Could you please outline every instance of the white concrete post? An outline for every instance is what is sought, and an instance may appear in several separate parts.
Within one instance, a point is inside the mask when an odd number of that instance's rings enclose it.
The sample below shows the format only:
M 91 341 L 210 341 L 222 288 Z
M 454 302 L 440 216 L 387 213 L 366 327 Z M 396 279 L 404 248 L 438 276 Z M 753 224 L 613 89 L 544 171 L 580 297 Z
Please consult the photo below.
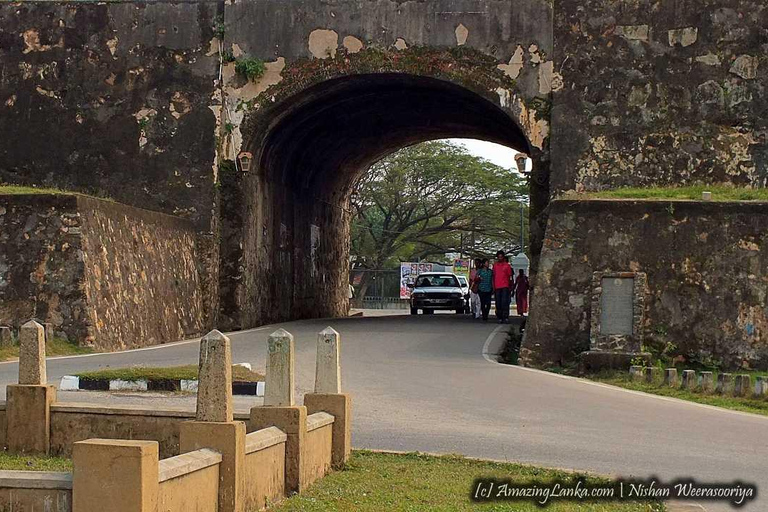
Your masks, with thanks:
M 12 334 L 10 328 L 6 326 L 0 326 L 0 347 L 9 347 L 13 345 Z
M 340 344 L 340 334 L 335 330 L 329 326 L 318 334 L 317 341 L 316 369 L 314 393 L 341 394 Z
M 290 333 L 281 328 L 270 335 L 268 339 L 268 348 L 265 383 L 264 406 L 294 406 L 295 399 L 294 376 L 294 338 Z
M 213 330 L 201 339 L 200 347 L 197 402 L 196 420 L 207 422 L 233 422 L 232 381 L 232 369 L 230 339 L 217 330 Z
M 42 325 L 31 319 L 30 321 L 21 326 L 20 333 L 19 364 L 19 384 L 26 385 L 47 385 L 45 345 L 45 331 Z

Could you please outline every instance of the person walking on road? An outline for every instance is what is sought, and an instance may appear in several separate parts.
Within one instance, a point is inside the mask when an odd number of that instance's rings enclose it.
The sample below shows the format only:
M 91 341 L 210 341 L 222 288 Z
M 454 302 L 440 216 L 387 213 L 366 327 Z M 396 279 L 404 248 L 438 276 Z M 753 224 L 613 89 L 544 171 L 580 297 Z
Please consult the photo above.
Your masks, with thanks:
M 507 261 L 504 252 L 500 250 L 496 254 L 497 259 L 493 266 L 493 285 L 495 294 L 496 306 L 496 314 L 500 323 L 509 323 L 509 311 L 511 300 L 511 289 L 513 276 L 511 267 Z
M 474 267 L 470 271 L 469 281 L 470 289 L 470 310 L 474 319 L 479 319 L 481 316 L 481 305 L 478 290 L 478 273 L 482 265 L 481 259 L 478 258 L 474 260 Z
M 528 295 L 530 286 L 528 277 L 525 275 L 525 271 L 523 269 L 519 269 L 519 273 L 514 284 L 514 291 L 517 310 L 517 314 L 520 316 L 524 316 L 528 311 Z
M 488 259 L 483 259 L 480 264 L 480 268 L 477 272 L 477 287 L 481 308 L 481 314 L 483 321 L 487 321 L 491 307 L 491 303 L 493 291 L 493 272 L 489 267 L 489 263 Z

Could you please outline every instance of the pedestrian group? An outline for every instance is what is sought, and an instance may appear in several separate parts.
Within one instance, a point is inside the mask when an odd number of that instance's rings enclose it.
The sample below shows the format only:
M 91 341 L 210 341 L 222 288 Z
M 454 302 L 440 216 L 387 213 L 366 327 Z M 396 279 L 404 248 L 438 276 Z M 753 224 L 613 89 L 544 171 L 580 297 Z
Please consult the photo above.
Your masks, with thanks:
M 511 299 L 514 295 L 518 315 L 522 316 L 528 312 L 528 295 L 530 287 L 529 280 L 522 268 L 516 277 L 504 252 L 499 250 L 496 254 L 496 260 L 491 268 L 488 259 L 476 259 L 474 268 L 470 273 L 470 307 L 474 318 L 487 321 L 491 307 L 492 298 L 495 298 L 496 306 L 496 314 L 499 323 L 509 323 Z

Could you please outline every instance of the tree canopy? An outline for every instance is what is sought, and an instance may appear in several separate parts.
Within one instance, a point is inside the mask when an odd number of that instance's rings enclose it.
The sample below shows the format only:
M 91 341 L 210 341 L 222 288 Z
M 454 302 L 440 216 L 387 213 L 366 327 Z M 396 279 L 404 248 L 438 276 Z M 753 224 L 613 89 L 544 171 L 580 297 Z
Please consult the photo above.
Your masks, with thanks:
M 378 269 L 396 267 L 400 261 L 443 260 L 446 253 L 463 253 L 466 257 L 487 256 L 499 249 L 514 253 L 520 251 L 520 203 L 524 204 L 524 214 L 527 218 L 527 184 L 520 175 L 467 152 L 463 147 L 444 141 L 431 141 L 407 147 L 382 159 L 373 165 L 359 181 L 351 200 L 354 213 L 351 230 L 351 250 L 357 268 Z

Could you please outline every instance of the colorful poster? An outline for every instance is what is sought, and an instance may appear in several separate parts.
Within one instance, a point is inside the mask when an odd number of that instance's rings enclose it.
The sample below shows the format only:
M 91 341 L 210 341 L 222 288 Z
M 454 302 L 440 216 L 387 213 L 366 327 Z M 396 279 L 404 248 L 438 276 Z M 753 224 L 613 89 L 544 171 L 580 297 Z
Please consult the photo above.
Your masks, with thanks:
M 455 259 L 453 266 L 453 273 L 457 275 L 463 275 L 468 277 L 470 272 L 470 260 Z
M 400 289 L 400 299 L 410 299 L 412 286 L 415 284 L 416 277 L 421 273 L 426 272 L 431 272 L 434 266 L 430 263 L 401 262 Z

